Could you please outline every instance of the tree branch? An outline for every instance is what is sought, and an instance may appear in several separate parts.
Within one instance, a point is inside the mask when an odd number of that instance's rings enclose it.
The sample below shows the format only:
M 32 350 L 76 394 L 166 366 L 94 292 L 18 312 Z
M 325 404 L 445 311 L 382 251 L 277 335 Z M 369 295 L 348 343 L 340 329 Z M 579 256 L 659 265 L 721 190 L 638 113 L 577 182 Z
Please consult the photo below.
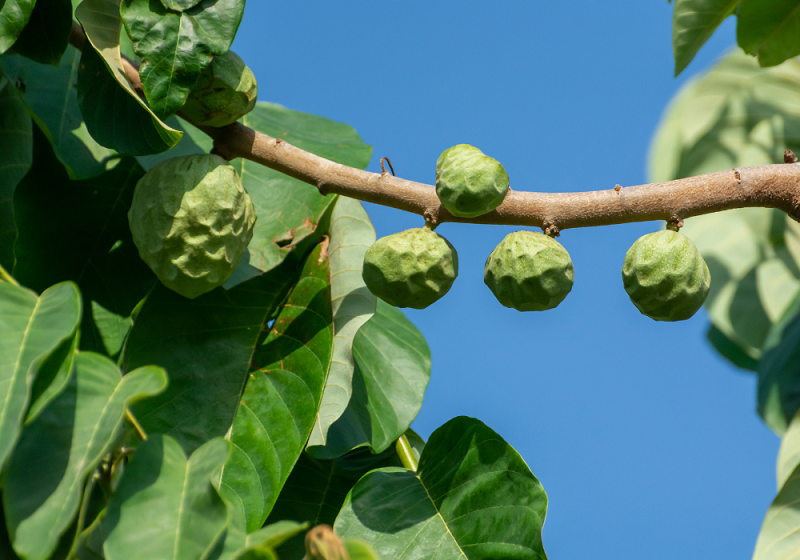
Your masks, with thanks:
M 475 218 L 454 217 L 440 205 L 433 186 L 396 177 L 386 172 L 378 174 L 344 166 L 302 150 L 288 143 L 253 130 L 238 122 L 224 127 L 198 127 L 214 140 L 214 151 L 229 160 L 241 157 L 279 171 L 316 187 L 324 195 L 334 193 L 418 214 L 435 225 L 447 222 L 512 225 L 538 227 L 555 236 L 563 229 L 655 220 L 663 220 L 679 225 L 684 218 L 742 207 L 778 208 L 800 222 L 800 164 L 792 163 L 738 168 L 667 182 L 588 192 L 564 193 L 541 193 L 510 190 L 504 201 L 496 210 Z M 134 87 L 141 86 L 137 66 L 123 57 L 126 73 Z M 77 47 L 85 42 L 85 35 L 79 25 L 73 25 L 70 43 Z

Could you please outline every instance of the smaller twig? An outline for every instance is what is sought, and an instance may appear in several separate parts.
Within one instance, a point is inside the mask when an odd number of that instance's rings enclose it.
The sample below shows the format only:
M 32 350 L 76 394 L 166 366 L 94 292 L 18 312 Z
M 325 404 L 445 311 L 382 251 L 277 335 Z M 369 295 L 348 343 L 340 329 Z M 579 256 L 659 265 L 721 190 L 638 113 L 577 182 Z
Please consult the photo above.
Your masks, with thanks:
M 384 160 L 389 165 L 391 172 L 392 176 L 395 176 L 395 172 L 393 168 L 392 164 L 389 158 L 387 157 L 382 157 L 380 161 L 381 169 L 384 176 L 387 172 L 384 166 Z
M 0 264 L 0 280 L 7 282 L 15 286 L 19 286 L 20 285 Z
M 413 449 L 410 443 L 405 435 L 403 435 L 397 440 L 395 448 L 402 465 L 407 469 L 416 472 L 418 468 L 418 462 Z
M 135 417 L 133 415 L 127 407 L 125 410 L 125 417 L 131 424 L 136 432 L 138 437 L 141 441 L 145 441 L 148 439 L 146 433 Z
M 675 219 L 667 221 L 666 229 L 668 229 L 677 232 L 684 226 L 684 224 L 683 220 L 678 219 Z
M 796 155 L 794 154 L 792 150 L 788 149 L 784 151 L 784 162 L 788 164 L 797 163 L 798 159 Z

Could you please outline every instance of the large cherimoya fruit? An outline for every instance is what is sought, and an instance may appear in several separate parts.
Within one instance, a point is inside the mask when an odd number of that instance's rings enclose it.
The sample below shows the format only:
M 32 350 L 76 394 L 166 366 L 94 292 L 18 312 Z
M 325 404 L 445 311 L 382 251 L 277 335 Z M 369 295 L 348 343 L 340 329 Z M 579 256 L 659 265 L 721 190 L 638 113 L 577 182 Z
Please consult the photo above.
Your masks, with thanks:
M 641 313 L 655 320 L 662 321 L 676 321 L 689 319 L 701 308 L 708 294 L 710 286 L 710 275 L 708 267 L 693 242 L 683 235 L 670 229 L 646 235 L 638 239 L 626 253 L 622 271 L 624 286 L 631 300 Z
M 455 248 L 442 236 L 426 228 L 414 228 L 379 239 L 369 248 L 365 255 L 363 269 L 363 279 L 371 292 L 393 306 L 420 309 L 427 307 L 445 295 L 451 287 L 458 273 L 458 260 Z
M 459 144 L 444 151 L 439 157 L 436 167 L 436 191 L 442 205 L 454 216 L 471 218 L 490 212 L 501 204 L 509 188 L 509 178 L 503 166 L 496 160 L 483 154 L 478 148 L 465 144 Z
M 196 125 L 218 127 L 233 123 L 253 109 L 257 99 L 257 83 L 253 74 L 238 55 L 231 51 L 215 56 L 208 68 L 201 75 L 181 110 L 184 115 Z
M 128 217 L 133 239 L 141 257 L 165 286 L 188 298 L 194 298 L 226 282 L 240 261 L 251 239 L 256 218 L 252 202 L 233 166 L 219 156 L 203 154 L 172 158 L 156 164 L 137 183 Z
M 574 268 L 570 256 L 564 247 L 554 239 L 541 233 L 526 231 L 519 231 L 508 234 L 492 252 L 486 262 L 484 273 L 484 281 L 502 305 L 521 311 L 541 311 L 554 308 L 561 303 L 571 290 L 574 282 Z

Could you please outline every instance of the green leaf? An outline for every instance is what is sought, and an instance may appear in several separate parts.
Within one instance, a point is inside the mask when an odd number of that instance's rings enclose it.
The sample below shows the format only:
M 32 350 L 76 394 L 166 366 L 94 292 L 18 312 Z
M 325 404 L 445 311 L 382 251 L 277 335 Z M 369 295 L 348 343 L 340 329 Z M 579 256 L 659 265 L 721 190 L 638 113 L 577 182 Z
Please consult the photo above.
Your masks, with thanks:
M 45 409 L 47 405 L 65 389 L 71 377 L 75 357 L 77 352 L 80 333 L 77 329 L 74 336 L 63 341 L 57 348 L 52 351 L 42 363 L 37 372 L 31 390 L 31 396 L 25 422 L 30 423 Z
M 11 272 L 14 264 L 13 245 L 16 235 L 16 229 L 13 211 L 13 194 L 17 184 L 28 171 L 33 158 L 32 151 L 32 133 L 31 120 L 12 83 L 0 74 L 0 266 Z
M 376 313 L 356 334 L 353 346 L 353 354 L 356 365 L 352 384 L 353 393 L 345 412 L 330 428 L 328 441 L 325 447 L 318 450 L 317 456 L 327 458 L 335 457 L 359 446 L 367 445 L 379 453 L 390 447 L 409 427 L 421 408 L 425 390 L 430 379 L 430 352 L 423 336 L 401 311 L 378 299 Z
M 163 433 L 171 435 L 189 452 L 215 436 L 224 436 L 231 426 L 250 367 L 252 356 L 262 330 L 295 282 L 298 270 L 295 262 L 286 262 L 282 266 L 227 291 L 220 287 L 191 301 L 159 284 L 147 298 L 136 318 L 123 354 L 124 371 L 151 364 L 165 368 L 169 377 L 169 386 L 166 393 L 133 406 L 134 414 L 148 433 Z
M 758 57 L 759 64 L 764 67 L 777 65 L 800 54 L 800 7 L 795 0 L 774 0 L 770 2 L 764 2 L 760 0 L 742 0 L 738 10 L 737 41 L 740 47 L 747 53 Z
M 344 544 L 348 554 L 349 560 L 380 560 L 374 550 L 365 542 L 359 539 L 344 539 Z
M 170 116 L 166 122 L 172 129 L 183 132 L 179 142 L 172 148 L 165 152 L 144 156 L 137 156 L 137 160 L 144 169 L 148 170 L 158 163 L 167 159 L 187 155 L 209 153 L 213 147 L 213 142 L 210 137 L 186 121 L 175 116 Z M 241 175 L 241 160 L 237 159 L 229 163 L 234 166 Z
M 7 50 L 13 45 L 26 25 L 34 8 L 35 0 L 5 0 L 0 6 L 0 55 Z
M 72 6 L 70 0 L 39 0 L 35 5 L 27 24 L 12 47 L 15 52 L 42 64 L 58 65 L 67 47 L 72 26 Z
M 170 11 L 159 0 L 122 0 L 121 15 L 127 31 L 134 43 L 134 50 L 143 60 L 140 71 L 143 90 L 150 106 L 157 117 L 164 119 L 181 107 L 194 87 L 200 74 L 210 63 L 214 55 L 221 55 L 228 51 L 233 41 L 244 11 L 245 0 L 203 0 L 193 7 L 180 12 Z
M 71 181 L 40 131 L 36 129 L 34 135 L 34 166 L 16 188 L 14 203 L 18 234 L 15 246 L 16 262 L 13 275 L 23 284 L 38 292 L 62 280 L 73 280 L 80 287 L 84 301 L 81 347 L 115 356 L 130 324 L 129 315 L 156 282 L 155 276 L 140 258 L 131 236 L 127 216 L 136 183 L 145 173 L 133 158 L 123 158 L 114 169 L 92 179 L 81 181 Z
M 227 459 L 229 444 L 221 439 L 212 439 L 197 449 L 187 461 L 179 443 L 167 435 L 153 434 L 146 441 L 139 445 L 109 503 L 108 510 L 102 524 L 107 536 L 104 545 L 106 560 L 139 560 L 143 558 L 181 560 L 194 560 L 207 557 L 222 536 L 229 521 L 225 503 L 212 484 L 212 479 Z
M 38 299 L 35 294 L 25 289 L 0 281 L 0 385 L 2 389 L 0 400 L 3 404 L 0 410 L 0 468 L 1 470 L 16 441 L 29 403 L 31 387 L 38 371 L 49 355 L 63 343 L 74 337 L 80 321 L 81 299 L 76 286 L 71 283 L 62 283 L 45 290 Z
M 265 271 L 277 265 L 304 240 L 316 233 L 326 211 L 336 196 L 321 196 L 317 188 L 284 174 L 248 160 L 242 160 L 240 174 L 245 188 L 251 196 L 259 219 L 256 223 L 253 238 L 249 246 L 251 267 Z M 372 148 L 365 144 L 352 127 L 317 116 L 288 109 L 275 104 L 258 103 L 253 111 L 244 116 L 241 122 L 254 130 L 283 140 L 297 147 L 344 165 L 362 169 L 369 164 Z
M 121 378 L 119 368 L 107 358 L 94 353 L 80 353 L 75 360 L 75 372 L 66 388 L 30 425 L 26 426 L 10 459 L 4 479 L 3 504 L 15 551 L 29 560 L 46 560 L 55 549 L 62 534 L 69 528 L 78 509 L 85 481 L 111 447 L 123 422 L 125 407 L 134 401 L 163 391 L 167 383 L 166 372 L 156 367 L 141 368 Z M 47 451 L 47 460 L 42 460 L 43 449 Z
M 16 85 L 18 93 L 34 120 L 52 144 L 57 157 L 66 167 L 72 179 L 85 179 L 104 173 L 110 166 L 114 152 L 101 146 L 91 138 L 83 121 L 78 104 L 76 86 L 81 52 L 69 46 L 56 69 L 38 64 L 21 56 L 3 56 L 0 60 L 0 68 L 9 80 Z
M 364 539 L 383 558 L 510 558 L 542 560 L 546 558 L 542 543 L 541 532 L 546 512 L 547 498 L 542 486 L 516 451 L 497 434 L 477 419 L 458 417 L 446 423 L 432 434 L 422 454 L 418 473 L 399 468 L 385 468 L 373 471 L 362 478 L 351 491 L 335 523 L 335 530 L 340 537 Z
M 784 434 L 791 419 L 800 408 L 800 347 L 800 314 L 792 313 L 785 326 L 779 324 L 779 340 L 766 350 L 759 363 L 758 376 L 758 412 L 769 426 L 779 434 Z
M 323 448 L 326 444 L 330 427 L 344 412 L 351 398 L 354 367 L 352 346 L 355 335 L 361 327 L 375 312 L 377 299 L 364 284 L 361 273 L 365 252 L 375 240 L 375 231 L 365 211 L 358 201 L 340 196 L 334 208 L 331 220 L 331 232 L 329 252 L 332 308 L 334 329 L 333 354 L 317 418 L 307 448 L 312 455 L 329 456 Z
M 796 413 L 783 437 L 777 460 L 777 488 L 779 492 L 800 462 L 800 415 Z
M 712 324 L 710 324 L 706 332 L 706 337 L 710 344 L 724 357 L 737 366 L 743 369 L 756 372 L 758 368 L 758 360 L 753 358 L 739 345 L 726 336 L 722 331 Z
M 156 117 L 134 90 L 125 74 L 120 53 L 120 31 L 122 25 L 120 15 L 120 0 L 84 0 L 75 13 L 82 24 L 92 48 L 84 48 L 78 78 L 78 102 L 88 130 L 99 144 L 125 154 L 142 155 L 164 152 L 177 144 L 181 138 L 182 133 L 169 127 Z
M 325 380 L 331 361 L 333 338 L 328 262 L 322 255 L 323 245 L 318 245 L 306 261 L 297 283 L 265 339 L 256 347 L 249 378 L 240 402 L 230 438 L 234 449 L 224 470 L 222 480 L 239 498 L 245 508 L 248 531 L 252 532 L 262 525 L 307 441 L 319 408 Z
M 267 547 L 274 548 L 298 534 L 308 529 L 308 524 L 283 520 L 267 525 L 247 536 L 247 547 L 252 548 Z
M 679 75 L 688 65 L 700 49 L 724 20 L 734 12 L 740 0 L 677 0 L 674 6 L 673 17 L 672 38 L 675 63 L 675 76 Z
M 267 523 L 277 522 L 282 519 L 292 519 L 308 522 L 311 527 L 322 524 L 333 525 L 348 493 L 360 478 L 370 471 L 385 467 L 398 467 L 402 464 L 393 449 L 375 455 L 365 448 L 359 448 L 337 459 L 329 460 L 316 459 L 305 453 L 301 454 L 268 518 Z M 304 535 L 298 535 L 281 544 L 276 551 L 281 560 L 302 560 L 305 554 Z
M 161 0 L 163 5 L 167 8 L 171 10 L 178 11 L 183 11 L 193 7 L 198 4 L 201 0 Z

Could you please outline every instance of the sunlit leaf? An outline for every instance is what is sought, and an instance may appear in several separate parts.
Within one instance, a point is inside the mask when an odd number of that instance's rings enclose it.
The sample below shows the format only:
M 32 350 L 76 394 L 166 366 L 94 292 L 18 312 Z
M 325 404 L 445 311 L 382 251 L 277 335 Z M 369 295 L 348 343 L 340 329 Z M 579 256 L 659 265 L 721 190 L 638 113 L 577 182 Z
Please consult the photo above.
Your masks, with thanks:
M 140 560 L 144 558 L 179 560 L 195 560 L 206 558 L 223 535 L 228 522 L 228 516 L 225 504 L 212 483 L 212 479 L 222 466 L 228 456 L 229 444 L 220 438 L 210 440 L 196 450 L 188 460 L 179 444 L 169 436 L 154 433 L 138 447 L 109 503 L 108 510 L 102 523 L 105 534 L 104 552 L 107 560 Z
M 132 87 L 125 73 L 120 53 L 120 31 L 122 25 L 120 15 L 120 0 L 84 0 L 75 12 L 84 29 L 91 47 L 84 48 L 78 78 L 78 101 L 88 129 L 94 139 L 104 146 L 125 154 L 142 155 L 163 152 L 177 144 L 182 135 L 180 131 L 170 128 L 157 118 Z
M 38 297 L 26 289 L 4 282 L 0 282 L 0 400 L 3 404 L 0 410 L 0 469 L 3 465 L 17 440 L 30 398 L 31 387 L 40 368 L 54 350 L 74 337 L 80 321 L 81 299 L 74 283 L 61 283 L 46 290 Z
M 0 6 L 0 55 L 7 50 L 14 44 L 27 23 L 34 8 L 35 0 L 5 0 Z
M 775 0 L 764 2 L 760 0 L 742 0 L 738 10 L 737 37 L 738 44 L 746 53 L 757 56 L 760 66 L 774 66 L 800 54 L 800 11 L 795 0 Z
M 497 434 L 478 420 L 459 416 L 445 424 L 432 434 L 422 454 L 417 472 L 392 467 L 375 470 L 363 477 L 350 492 L 334 527 L 341 538 L 359 538 L 370 544 L 381 558 L 405 559 L 410 558 L 509 558 L 542 560 L 546 558 L 542 543 L 541 532 L 546 512 L 547 498 L 542 486 L 516 451 Z
M 700 49 L 724 20 L 734 12 L 740 0 L 676 0 L 673 11 L 672 38 L 675 63 L 675 76 L 679 75 L 688 65 Z
M 140 74 L 144 92 L 150 106 L 157 117 L 165 119 L 183 105 L 201 73 L 210 63 L 214 55 L 221 55 L 228 51 L 236 33 L 244 11 L 245 0 L 202 0 L 193 7 L 180 11 L 170 11 L 159 0 L 122 0 L 121 15 L 127 31 L 134 44 L 134 50 L 142 59 Z
M 24 428 L 18 444 L 10 458 L 4 480 L 3 504 L 15 551 L 29 560 L 46 560 L 55 549 L 62 534 L 69 528 L 78 509 L 86 477 L 95 469 L 118 435 L 117 431 L 122 424 L 125 407 L 133 401 L 158 393 L 166 387 L 166 373 L 158 368 L 142 368 L 122 377 L 117 366 L 107 358 L 93 353 L 80 353 L 75 360 L 75 371 L 66 389 L 30 424 Z M 48 455 L 45 461 L 41 455 L 44 449 Z

